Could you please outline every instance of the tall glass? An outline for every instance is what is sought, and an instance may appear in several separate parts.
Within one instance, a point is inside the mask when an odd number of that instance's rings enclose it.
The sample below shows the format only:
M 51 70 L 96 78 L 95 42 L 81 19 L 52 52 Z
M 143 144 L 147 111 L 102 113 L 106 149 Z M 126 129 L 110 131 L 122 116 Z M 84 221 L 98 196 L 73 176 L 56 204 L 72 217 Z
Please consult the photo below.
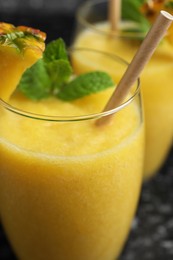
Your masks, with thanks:
M 147 179 L 153 176 L 157 173 L 159 169 L 163 164 L 171 148 L 173 135 L 173 90 L 172 81 L 173 59 L 173 47 L 164 39 L 159 46 L 148 64 L 145 68 L 141 76 L 141 86 L 144 103 L 144 111 L 146 124 L 146 147 L 144 169 L 144 178 Z M 79 47 L 85 47 L 89 46 L 95 49 L 114 53 L 116 52 L 129 62 L 132 58 L 141 43 L 141 40 L 145 35 L 137 31 L 138 25 L 133 22 L 122 20 L 120 24 L 121 31 L 110 34 L 110 28 L 107 20 L 108 14 L 108 0 L 93 0 L 91 1 L 87 1 L 78 8 L 76 16 L 76 31 L 74 37 L 73 45 Z
M 0 201 L 1 219 L 8 238 L 18 258 L 22 260 L 82 260 L 111 260 L 116 258 L 120 253 L 128 235 L 137 205 L 141 187 L 143 162 L 144 132 L 140 91 L 138 81 L 122 105 L 106 112 L 101 112 L 114 88 L 71 102 L 60 101 L 52 98 L 36 102 L 27 99 L 19 93 L 15 93 L 8 104 L 0 99 L 0 119 L 1 123 L 0 132 Z M 98 56 L 107 60 L 107 65 L 112 67 L 115 72 L 115 77 L 118 81 L 128 64 L 117 56 L 95 51 L 82 49 L 71 51 L 73 64 L 75 72 L 79 74 L 77 59 L 87 55 L 91 58 L 90 62 L 94 63 Z M 110 114 L 114 114 L 111 124 L 100 127 L 96 125 L 96 119 L 106 117 Z M 83 65 L 83 71 L 88 70 Z

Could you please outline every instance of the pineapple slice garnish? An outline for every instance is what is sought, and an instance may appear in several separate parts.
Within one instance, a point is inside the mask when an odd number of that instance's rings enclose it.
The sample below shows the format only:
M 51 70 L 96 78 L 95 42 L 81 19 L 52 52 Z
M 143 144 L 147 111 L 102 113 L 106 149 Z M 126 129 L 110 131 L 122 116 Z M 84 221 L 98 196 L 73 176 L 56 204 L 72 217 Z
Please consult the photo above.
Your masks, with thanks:
M 147 0 L 142 6 L 141 11 L 146 17 L 150 22 L 152 24 L 155 20 L 157 16 L 161 10 L 164 10 L 168 12 L 173 15 L 173 0 Z M 173 46 L 173 25 L 171 25 L 168 30 L 167 35 L 166 33 L 165 39 L 167 39 Z
M 36 61 L 42 57 L 43 52 L 45 48 L 45 44 L 46 34 L 36 29 L 24 26 L 20 26 L 16 27 L 12 24 L 1 22 L 0 25 L 0 98 L 6 101 L 8 101 L 10 97 L 15 90 L 19 82 L 22 75 L 26 69 L 33 65 Z

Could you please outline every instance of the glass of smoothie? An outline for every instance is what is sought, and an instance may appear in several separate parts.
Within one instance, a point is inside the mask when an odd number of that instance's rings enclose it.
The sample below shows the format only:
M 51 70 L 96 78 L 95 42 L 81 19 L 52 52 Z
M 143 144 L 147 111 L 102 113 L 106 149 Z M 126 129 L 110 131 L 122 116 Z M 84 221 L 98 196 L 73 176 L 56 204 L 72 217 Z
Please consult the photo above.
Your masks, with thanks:
M 114 87 L 73 101 L 67 102 L 52 97 L 38 101 L 32 101 L 18 91 L 13 94 L 8 102 L 0 100 L 0 119 L 1 123 L 0 132 L 0 196 L 1 220 L 8 238 L 17 257 L 22 260 L 82 260 L 108 260 L 117 259 L 128 236 L 139 198 L 142 180 L 144 149 L 144 130 L 139 80 L 123 103 L 110 111 L 101 112 L 113 91 Z M 117 56 L 98 51 L 83 49 L 72 49 L 70 54 L 74 72 L 78 74 L 91 70 L 91 63 L 95 65 L 93 70 L 99 69 L 97 59 L 106 61 L 102 66 L 105 71 L 111 68 L 115 82 L 119 81 L 128 64 Z M 96 122 L 99 118 L 106 117 L 111 114 L 115 114 L 110 124 L 97 127 Z M 91 60 L 86 60 L 86 56 Z M 83 60 L 82 64 L 78 63 Z
M 165 38 L 160 44 L 146 67 L 142 73 L 141 78 L 141 86 L 144 104 L 146 143 L 144 170 L 144 179 L 148 179 L 155 175 L 163 164 L 169 152 L 172 145 L 173 131 L 173 92 L 172 81 L 173 59 L 173 47 Z M 89 46 L 95 49 L 105 51 L 112 53 L 117 53 L 129 62 L 130 62 L 140 45 L 145 34 L 139 31 L 139 25 L 135 22 L 127 20 L 123 17 L 123 18 L 119 25 L 120 29 L 114 33 L 110 32 L 110 25 L 108 21 L 108 1 L 104 0 L 93 0 L 91 1 L 87 1 L 81 5 L 77 11 L 76 18 L 76 30 L 73 41 L 73 46 L 80 47 L 85 47 Z M 124 6 L 127 12 L 129 7 Z M 92 62 L 89 66 L 93 66 Z

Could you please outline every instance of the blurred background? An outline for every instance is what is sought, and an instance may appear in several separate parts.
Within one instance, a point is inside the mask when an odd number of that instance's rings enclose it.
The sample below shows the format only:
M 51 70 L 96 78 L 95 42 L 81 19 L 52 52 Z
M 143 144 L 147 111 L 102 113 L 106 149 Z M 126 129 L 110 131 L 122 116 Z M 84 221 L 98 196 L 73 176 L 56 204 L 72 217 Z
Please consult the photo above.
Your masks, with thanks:
M 46 32 L 47 34 L 47 42 L 53 39 L 60 37 L 64 38 L 67 44 L 70 44 L 71 36 L 74 25 L 74 19 L 75 11 L 80 3 L 86 0 L 0 0 L 0 20 L 2 21 L 14 23 L 16 25 L 25 25 L 37 28 Z
M 132 231 L 122 254 L 120 260 L 173 260 L 173 159 L 173 151 L 171 151 L 170 156 L 163 167 L 153 179 L 143 185 L 138 211 L 132 227 Z M 84 0 L 0 0 L 0 21 L 8 22 L 17 25 L 24 25 L 38 28 L 47 33 L 47 42 L 59 37 L 62 37 L 65 41 L 67 45 L 70 45 L 75 26 L 75 12 L 78 7 Z M 0 260 L 14 260 L 16 259 L 12 250 L 4 233 L 2 226 L 0 224 Z
M 29 12 L 30 10 L 35 11 L 39 10 L 39 12 L 49 12 L 70 13 L 74 11 L 79 3 L 83 1 L 83 0 L 38 0 L 1 0 L 0 3 L 1 11 L 4 12 L 13 12 L 21 10 L 21 12 Z

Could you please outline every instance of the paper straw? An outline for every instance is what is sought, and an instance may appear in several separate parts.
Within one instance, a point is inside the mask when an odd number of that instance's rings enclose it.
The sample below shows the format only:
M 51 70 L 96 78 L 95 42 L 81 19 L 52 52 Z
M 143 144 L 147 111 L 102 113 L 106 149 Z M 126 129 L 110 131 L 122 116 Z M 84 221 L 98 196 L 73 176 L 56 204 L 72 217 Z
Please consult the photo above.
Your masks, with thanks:
M 137 80 L 140 75 L 141 72 L 146 64 L 150 59 L 153 53 L 160 41 L 164 36 L 165 35 L 168 28 L 171 24 L 173 20 L 173 16 L 167 12 L 165 11 L 160 11 L 160 13 L 157 18 L 155 22 L 149 31 L 135 55 L 128 67 L 126 71 L 121 79 L 114 92 L 104 109 L 104 111 L 107 111 L 112 109 L 120 105 L 124 100 L 127 95 L 130 91 L 130 89 Z M 101 118 L 97 120 L 96 124 L 98 125 L 102 125 L 106 124 L 110 121 L 113 114 L 112 115 L 106 116 Z
M 109 20 L 111 28 L 111 32 L 112 30 L 113 32 L 118 30 L 120 19 L 121 21 L 121 0 L 109 0 L 108 10 Z

